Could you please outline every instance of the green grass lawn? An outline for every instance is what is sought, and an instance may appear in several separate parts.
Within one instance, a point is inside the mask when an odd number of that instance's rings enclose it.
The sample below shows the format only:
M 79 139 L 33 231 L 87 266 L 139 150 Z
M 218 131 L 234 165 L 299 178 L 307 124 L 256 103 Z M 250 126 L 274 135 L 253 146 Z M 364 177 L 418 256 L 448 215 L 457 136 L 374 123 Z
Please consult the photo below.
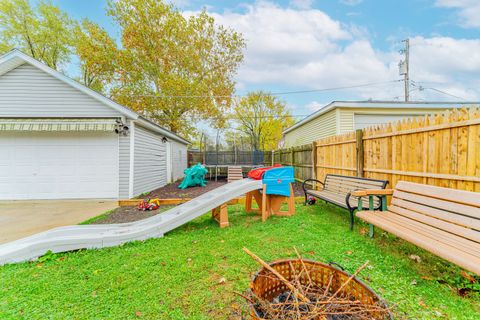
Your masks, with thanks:
M 369 259 L 371 266 L 363 271 L 359 276 L 390 304 L 396 304 L 394 311 L 396 319 L 480 319 L 480 298 L 477 292 L 462 299 L 451 285 L 458 280 L 459 269 L 397 238 L 377 232 L 377 237 L 371 241 L 363 232 L 364 226 L 358 225 L 353 233 L 348 231 L 347 211 L 323 204 L 310 207 L 298 206 L 295 217 L 285 218 L 274 217 L 262 224 L 257 216 L 245 214 L 240 206 L 229 207 L 231 227 L 222 230 L 206 215 L 160 238 L 101 250 L 86 250 L 56 255 L 49 261 L 0 266 L 0 319 L 221 319 L 236 318 L 245 311 L 245 302 L 233 292 L 243 292 L 248 286 L 251 275 L 260 267 L 241 250 L 245 246 L 267 261 L 295 256 L 293 245 L 308 259 L 338 262 L 351 272 Z M 418 255 L 422 262 L 416 262 L 408 257 L 412 254 Z M 441 283 L 436 279 L 445 277 L 449 283 Z

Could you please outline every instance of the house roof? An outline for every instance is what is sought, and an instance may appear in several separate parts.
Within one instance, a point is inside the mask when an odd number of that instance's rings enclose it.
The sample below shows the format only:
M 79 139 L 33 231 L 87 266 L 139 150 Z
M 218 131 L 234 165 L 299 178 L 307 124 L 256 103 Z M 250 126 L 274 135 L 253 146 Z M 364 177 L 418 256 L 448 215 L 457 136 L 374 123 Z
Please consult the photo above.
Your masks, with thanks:
M 147 119 L 130 109 L 124 106 L 119 104 L 112 100 L 63 74 L 53 69 L 41 62 L 33 58 L 17 49 L 13 49 L 13 50 L 0 57 L 0 76 L 12 70 L 25 63 L 27 63 L 41 70 L 63 82 L 73 87 L 87 95 L 95 99 L 105 105 L 115 110 L 127 118 L 136 121 L 141 125 L 145 126 L 154 131 L 174 140 L 188 145 L 190 142 L 170 131 Z
M 345 108 L 358 108 L 401 109 L 410 108 L 414 109 L 416 108 L 431 109 L 433 110 L 468 106 L 473 105 L 478 105 L 480 102 L 429 102 L 421 101 L 413 102 L 391 101 L 333 101 L 296 123 L 292 126 L 284 130 L 283 134 L 287 133 L 301 126 L 338 107 Z

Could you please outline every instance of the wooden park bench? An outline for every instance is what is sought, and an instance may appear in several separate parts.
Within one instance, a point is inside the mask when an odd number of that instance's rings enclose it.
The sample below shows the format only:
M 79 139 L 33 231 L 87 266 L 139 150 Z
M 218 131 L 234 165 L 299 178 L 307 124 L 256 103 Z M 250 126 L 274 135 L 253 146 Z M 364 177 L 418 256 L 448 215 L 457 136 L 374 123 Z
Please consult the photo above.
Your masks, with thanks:
M 305 205 L 309 195 L 349 210 L 350 216 L 350 229 L 353 229 L 354 219 L 354 212 L 357 208 L 358 199 L 356 196 L 352 196 L 352 192 L 356 190 L 367 189 L 385 189 L 389 181 L 338 175 L 332 174 L 327 174 L 323 182 L 315 179 L 308 179 L 304 181 L 302 186 L 305 196 Z M 310 182 L 316 182 L 322 186 L 321 190 L 311 189 L 307 189 L 307 185 L 312 183 Z M 379 209 L 381 205 L 381 197 L 378 197 L 373 200 L 375 208 Z
M 468 270 L 480 275 L 480 193 L 438 187 L 415 183 L 401 181 L 396 184 L 395 190 L 369 190 L 357 191 L 352 193 L 359 198 L 379 196 L 386 200 L 386 196 L 392 194 L 392 200 L 390 206 L 383 205 L 382 212 L 372 210 L 362 211 L 363 201 L 359 201 L 357 216 L 370 224 L 370 236 L 373 237 L 374 225 Z

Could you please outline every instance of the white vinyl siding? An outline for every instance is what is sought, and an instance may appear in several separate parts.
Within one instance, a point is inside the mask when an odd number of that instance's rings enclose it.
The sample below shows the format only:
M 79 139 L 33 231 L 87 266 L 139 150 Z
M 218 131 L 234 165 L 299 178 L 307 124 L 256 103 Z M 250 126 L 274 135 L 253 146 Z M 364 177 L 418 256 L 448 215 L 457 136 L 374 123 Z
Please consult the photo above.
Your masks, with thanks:
M 373 126 L 387 123 L 392 122 L 392 123 L 409 117 L 411 116 L 406 115 L 384 115 L 378 114 L 380 115 L 360 114 L 355 114 L 354 119 L 354 130 L 362 129 Z
M 174 141 L 171 142 L 172 148 L 172 171 L 173 181 L 175 181 L 181 178 L 183 178 L 184 174 L 184 171 L 187 167 L 187 146 L 178 142 Z
M 445 109 L 408 108 L 342 108 L 338 108 L 340 122 L 338 134 L 341 134 L 353 131 L 357 129 L 362 129 L 366 127 L 385 123 L 393 121 L 393 122 L 404 118 L 415 117 L 421 115 L 443 112 Z
M 148 192 L 163 186 L 166 184 L 166 144 L 161 141 L 163 137 L 137 125 L 134 128 L 134 153 L 133 170 L 134 174 L 133 179 L 133 196 L 137 196 L 145 192 Z
M 129 199 L 129 189 L 130 167 L 130 136 L 120 135 L 119 138 L 119 199 Z
M 337 115 L 335 109 L 328 112 L 290 131 L 285 134 L 285 147 L 289 147 L 312 143 L 314 141 L 328 136 L 335 135 L 336 131 Z
M 4 74 L 0 78 L 0 117 L 113 117 L 121 117 L 120 113 L 58 79 L 35 67 L 26 63 Z

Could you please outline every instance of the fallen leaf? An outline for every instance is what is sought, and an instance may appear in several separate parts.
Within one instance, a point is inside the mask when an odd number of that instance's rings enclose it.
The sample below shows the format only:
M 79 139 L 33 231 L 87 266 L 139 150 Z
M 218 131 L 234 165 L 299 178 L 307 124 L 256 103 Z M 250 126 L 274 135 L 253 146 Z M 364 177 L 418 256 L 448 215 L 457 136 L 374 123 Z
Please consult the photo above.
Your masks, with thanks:
M 361 235 L 363 235 L 367 234 L 368 230 L 365 228 L 360 228 L 360 230 L 359 231 Z
M 417 255 L 413 255 L 413 254 L 408 257 L 413 260 L 417 263 L 420 263 L 421 262 L 421 258 Z
M 427 308 L 427 306 L 423 300 L 420 300 L 418 303 L 419 305 L 425 308 Z
M 460 275 L 471 283 L 472 283 L 472 284 L 477 282 L 476 279 L 465 271 L 461 271 Z
M 421 278 L 424 280 L 429 280 L 427 281 L 433 280 L 433 278 L 429 276 L 422 276 Z
M 351 251 L 347 251 L 346 254 L 350 255 L 354 252 Z
M 223 277 L 219 279 L 221 280 L 218 281 L 219 284 L 225 284 L 226 283 L 226 279 Z
M 142 312 L 138 311 L 136 311 L 135 314 L 136 317 L 141 317 L 142 316 Z
M 417 280 L 415 279 L 413 279 L 410 284 L 413 285 L 417 285 Z

